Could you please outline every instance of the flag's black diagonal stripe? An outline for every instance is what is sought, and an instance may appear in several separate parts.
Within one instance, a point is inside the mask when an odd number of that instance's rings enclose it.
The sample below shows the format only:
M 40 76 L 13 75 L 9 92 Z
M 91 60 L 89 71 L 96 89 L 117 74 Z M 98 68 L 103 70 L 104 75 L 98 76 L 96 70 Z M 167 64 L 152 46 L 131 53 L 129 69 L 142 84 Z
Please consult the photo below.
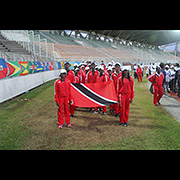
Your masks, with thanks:
M 73 85 L 86 95 L 96 101 L 102 104 L 109 105 L 114 103 L 115 102 L 110 102 L 103 99 L 94 94 L 80 84 L 72 83 Z

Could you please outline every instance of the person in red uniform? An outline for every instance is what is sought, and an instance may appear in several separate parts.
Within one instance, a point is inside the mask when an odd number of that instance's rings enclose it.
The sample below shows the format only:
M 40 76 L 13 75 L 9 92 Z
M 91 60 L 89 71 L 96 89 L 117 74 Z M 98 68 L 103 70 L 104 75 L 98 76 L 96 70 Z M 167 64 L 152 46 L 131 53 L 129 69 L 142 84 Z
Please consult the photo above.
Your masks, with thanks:
M 164 76 L 163 74 L 160 70 L 160 67 L 157 66 L 156 68 L 156 72 L 155 72 L 151 75 L 148 77 L 148 80 L 152 83 L 153 89 L 153 101 L 155 106 L 158 106 L 158 103 L 160 106 L 160 102 L 159 102 L 163 95 L 163 85 L 162 87 L 163 83 Z
M 123 70 L 121 78 L 120 76 L 117 81 L 118 85 L 117 93 L 118 93 L 120 108 L 120 125 L 123 126 L 128 126 L 129 112 L 130 103 L 132 103 L 134 96 L 134 82 L 132 77 L 130 77 L 129 72 L 127 69 Z
M 55 81 L 55 101 L 58 107 L 58 127 L 61 129 L 64 123 L 63 114 L 64 114 L 66 125 L 67 123 L 67 127 L 71 127 L 70 121 L 69 104 L 73 104 L 73 99 L 72 101 L 70 86 L 70 82 L 66 77 L 66 73 L 67 73 L 65 69 L 61 69 L 60 73 L 60 77 L 59 79 Z M 63 110 L 64 108 L 64 112 Z
M 99 72 L 96 70 L 95 72 L 95 62 L 92 62 L 90 68 L 91 70 L 88 72 L 87 77 L 87 83 L 94 83 L 98 82 L 99 78 L 99 74 L 98 76 Z
M 75 76 L 73 71 L 69 69 L 71 65 L 70 64 L 69 62 L 65 62 L 64 65 L 65 68 L 67 72 L 66 78 L 69 79 L 70 83 L 75 83 Z M 70 113 L 73 108 L 71 104 L 69 104 L 69 109 Z M 72 115 L 71 117 L 73 117 Z
M 108 72 L 110 80 L 112 80 L 114 84 L 114 87 L 117 82 L 117 75 L 113 72 L 112 67 L 113 66 L 109 66 L 108 68 Z M 114 108 L 115 110 L 114 105 L 116 104 L 111 104 L 110 107 L 110 112 L 114 112 Z
M 117 79 L 121 77 L 122 75 L 121 66 L 119 62 L 116 62 L 115 65 L 115 73 L 112 75 L 115 76 L 115 75 L 117 76 L 113 78 L 116 78 L 114 79 L 115 85 L 115 89 L 117 94 L 117 89 L 119 88 L 117 84 Z M 120 108 L 119 103 L 115 103 L 117 104 L 114 104 L 114 109 L 116 118 L 117 117 L 119 117 L 120 113 Z
M 137 75 L 138 82 L 140 82 L 141 81 L 142 83 L 142 75 L 143 71 L 142 73 L 142 69 L 139 64 L 138 67 L 136 71 Z
M 85 72 L 85 68 L 84 63 L 82 66 L 81 64 L 81 68 L 79 65 L 79 70 L 78 75 L 80 79 L 79 78 L 79 83 L 85 83 L 86 73 Z
M 102 72 L 104 71 L 104 67 L 102 65 L 99 69 L 100 73 L 99 77 L 100 76 L 98 83 L 99 81 L 99 83 L 106 82 L 110 81 L 109 74 L 107 73 Z M 106 106 L 102 106 L 103 111 L 101 115 L 105 115 L 106 111 Z M 100 107 L 96 107 L 93 112 L 94 113 L 99 113 L 97 112 L 98 108 L 102 108 Z
M 75 82 L 73 83 L 80 83 L 79 69 L 80 68 L 76 68 L 75 71 Z M 74 112 L 76 108 L 76 106 L 72 105 L 70 105 L 70 117 L 74 117 Z
M 66 78 L 70 80 L 71 83 L 74 83 L 75 81 L 75 76 L 73 71 L 69 69 L 71 65 L 70 64 L 69 62 L 65 62 L 64 66 L 67 72 Z

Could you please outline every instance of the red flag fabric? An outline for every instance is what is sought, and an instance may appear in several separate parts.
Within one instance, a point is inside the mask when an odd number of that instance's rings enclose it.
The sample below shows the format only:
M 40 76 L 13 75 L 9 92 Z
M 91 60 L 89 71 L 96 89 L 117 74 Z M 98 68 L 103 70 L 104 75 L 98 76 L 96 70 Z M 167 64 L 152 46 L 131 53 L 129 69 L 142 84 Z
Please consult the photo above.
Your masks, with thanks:
M 82 83 L 78 84 L 74 83 L 71 83 L 71 93 L 73 98 L 74 104 L 72 105 L 79 107 L 96 107 L 109 105 L 114 103 L 118 103 L 118 99 L 116 94 L 114 85 L 113 81 L 108 81 L 110 82 L 94 83 L 85 83 L 87 84 Z

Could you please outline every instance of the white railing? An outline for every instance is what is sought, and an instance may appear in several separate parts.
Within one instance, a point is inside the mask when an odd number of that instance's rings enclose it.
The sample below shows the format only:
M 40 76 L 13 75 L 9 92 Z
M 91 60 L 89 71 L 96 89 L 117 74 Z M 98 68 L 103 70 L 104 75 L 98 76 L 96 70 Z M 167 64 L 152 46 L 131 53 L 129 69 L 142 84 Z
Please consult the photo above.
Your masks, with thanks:
M 52 43 L 47 43 L 47 39 L 41 39 L 39 34 L 35 35 L 34 36 L 34 31 L 22 30 L 1 30 L 1 35 L 7 39 L 11 41 L 15 41 L 34 56 L 36 57 L 36 56 L 41 59 L 47 59 L 53 61 L 55 60 L 54 51 L 54 44 Z M 45 43 L 45 48 L 42 49 L 41 45 L 42 41 L 44 45 Z

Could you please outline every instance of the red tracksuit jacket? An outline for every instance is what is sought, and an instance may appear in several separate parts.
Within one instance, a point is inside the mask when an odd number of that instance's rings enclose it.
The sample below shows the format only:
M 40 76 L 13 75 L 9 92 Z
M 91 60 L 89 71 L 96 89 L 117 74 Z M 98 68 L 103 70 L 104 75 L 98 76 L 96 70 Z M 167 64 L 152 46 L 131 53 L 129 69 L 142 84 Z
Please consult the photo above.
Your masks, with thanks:
M 129 79 L 123 78 L 123 82 L 122 83 L 122 78 L 121 75 L 119 79 L 118 77 L 117 84 L 117 92 L 119 97 L 119 94 L 125 94 L 123 95 L 130 94 L 130 99 L 133 100 L 134 96 L 134 84 L 133 79 L 134 78 L 130 77 L 130 82 Z
M 62 98 L 68 97 L 70 102 L 71 101 L 72 101 L 70 85 L 70 81 L 66 78 L 63 83 L 60 79 L 59 79 L 55 81 L 55 99 L 56 103 L 59 103 L 61 97 Z
M 129 79 L 123 78 L 123 82 L 121 76 L 119 79 L 118 77 L 117 84 L 117 88 L 118 86 L 117 92 L 119 96 L 120 115 L 120 122 L 123 123 L 127 123 L 129 118 L 129 113 L 130 99 L 133 100 L 134 96 L 134 84 L 133 79 L 134 78 L 130 77 L 130 82 Z
M 74 83 L 75 81 L 75 76 L 73 71 L 71 70 L 69 70 L 66 76 L 66 78 L 70 80 L 71 83 Z
M 107 73 L 102 73 L 104 74 L 100 77 L 99 82 L 106 82 L 110 81 L 109 74 Z
M 164 76 L 162 72 L 161 72 L 159 76 L 157 72 L 156 72 L 154 73 L 148 77 L 148 80 L 151 82 L 153 86 L 158 87 L 162 87 L 163 83 Z
M 94 83 L 98 82 L 99 78 L 99 74 L 98 71 L 95 71 L 94 74 L 94 76 L 92 72 L 93 71 L 89 71 L 87 74 L 87 83 Z
M 139 68 L 137 68 L 136 73 L 138 74 L 142 74 L 142 70 L 141 67 Z

